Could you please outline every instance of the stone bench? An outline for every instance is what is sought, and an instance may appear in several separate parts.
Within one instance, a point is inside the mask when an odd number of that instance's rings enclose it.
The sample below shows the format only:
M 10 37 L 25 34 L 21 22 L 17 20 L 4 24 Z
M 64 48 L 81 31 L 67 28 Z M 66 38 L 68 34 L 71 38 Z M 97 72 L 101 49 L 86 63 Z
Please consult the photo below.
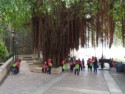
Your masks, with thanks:
M 31 54 L 29 55 L 18 55 L 18 58 L 21 60 L 38 60 L 38 55 L 36 54 Z
M 24 59 L 22 60 L 32 60 L 32 57 L 26 56 L 22 58 Z

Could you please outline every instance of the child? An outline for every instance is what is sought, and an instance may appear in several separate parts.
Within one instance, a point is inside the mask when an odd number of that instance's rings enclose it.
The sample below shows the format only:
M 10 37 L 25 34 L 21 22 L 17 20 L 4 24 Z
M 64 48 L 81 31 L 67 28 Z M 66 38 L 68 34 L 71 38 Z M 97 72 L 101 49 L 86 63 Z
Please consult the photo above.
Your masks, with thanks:
M 79 75 L 79 71 L 80 65 L 79 67 L 78 61 L 76 61 L 75 68 L 75 75 L 77 72 L 77 75 Z
M 42 72 L 45 73 L 47 72 L 47 64 L 45 60 L 45 63 L 43 65 Z
M 52 66 L 51 59 L 48 59 L 48 73 L 51 74 L 51 68 Z
M 21 60 L 20 60 L 16 61 L 16 63 L 17 73 L 19 73 L 20 65 Z
M 65 69 L 65 60 L 62 60 L 61 64 L 62 62 L 62 73 Z
M 11 74 L 17 74 L 17 72 L 16 63 L 14 61 L 11 66 Z

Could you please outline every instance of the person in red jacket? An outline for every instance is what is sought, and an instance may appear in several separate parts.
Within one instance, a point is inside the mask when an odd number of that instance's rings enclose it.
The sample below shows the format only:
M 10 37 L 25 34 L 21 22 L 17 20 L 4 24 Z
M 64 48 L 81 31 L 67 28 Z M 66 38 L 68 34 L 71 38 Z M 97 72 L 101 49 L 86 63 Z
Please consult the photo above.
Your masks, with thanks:
M 79 69 L 80 72 L 80 68 L 82 72 L 83 65 L 80 59 L 78 59 Z
M 112 67 L 115 67 L 115 62 L 112 57 L 111 61 Z
M 19 73 L 20 66 L 21 60 L 20 60 L 16 61 L 16 63 L 17 73 Z
M 91 58 L 88 58 L 87 63 L 88 67 L 88 71 L 90 69 L 92 72 L 92 62 Z
M 45 73 L 47 72 L 47 62 L 45 60 L 45 64 L 44 62 L 42 69 L 42 72 Z

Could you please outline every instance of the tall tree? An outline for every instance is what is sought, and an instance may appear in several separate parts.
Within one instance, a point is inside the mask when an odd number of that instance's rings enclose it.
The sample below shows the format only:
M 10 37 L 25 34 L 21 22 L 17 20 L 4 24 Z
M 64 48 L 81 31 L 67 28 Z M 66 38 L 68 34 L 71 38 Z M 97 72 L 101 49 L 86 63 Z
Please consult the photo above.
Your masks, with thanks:
M 67 57 L 71 50 L 72 49 L 79 49 L 79 45 L 80 43 L 82 47 L 88 46 L 91 42 L 92 47 L 96 47 L 102 41 L 106 45 L 111 46 L 113 42 L 114 34 L 120 34 L 117 27 L 121 28 L 121 34 L 123 42 L 124 44 L 124 29 L 125 7 L 124 9 L 125 4 L 124 0 L 19 0 L 21 1 L 13 0 L 1 0 L 0 7 L 0 24 L 6 27 L 3 29 L 7 29 L 8 24 L 11 24 L 15 31 L 20 31 L 20 26 L 21 28 L 27 25 L 32 24 L 32 34 L 33 40 L 32 38 L 34 52 L 39 52 L 37 51 L 42 50 L 43 57 L 46 61 L 50 57 L 53 61 L 54 65 L 55 65 L 59 66 L 61 61 Z
M 123 3 L 119 1 L 120 2 L 109 0 L 92 0 L 94 1 L 86 0 L 62 0 L 41 1 L 37 0 L 37 1 L 33 3 L 32 21 L 33 41 L 33 47 L 36 52 L 39 48 L 41 49 L 43 53 L 43 57 L 45 60 L 49 58 L 53 59 L 54 65 L 55 65 L 59 66 L 61 61 L 67 57 L 69 52 L 70 52 L 70 49 L 79 49 L 79 41 L 81 41 L 82 48 L 88 44 L 90 44 L 86 42 L 91 42 L 91 43 L 93 47 L 98 46 L 98 42 L 101 40 L 107 45 L 111 46 L 113 42 L 113 37 L 115 30 L 115 24 L 117 20 L 115 17 L 116 16 L 113 12 L 116 7 L 115 8 L 116 3 Z M 119 10 L 115 10 L 116 12 Z M 38 11 L 41 10 L 43 11 Z

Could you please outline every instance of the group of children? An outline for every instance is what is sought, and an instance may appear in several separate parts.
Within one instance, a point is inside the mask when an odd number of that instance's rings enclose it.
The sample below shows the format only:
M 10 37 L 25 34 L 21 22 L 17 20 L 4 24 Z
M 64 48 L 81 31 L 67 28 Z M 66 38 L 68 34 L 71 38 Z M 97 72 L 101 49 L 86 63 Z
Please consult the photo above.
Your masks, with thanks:
M 51 74 L 51 68 L 52 66 L 51 59 L 48 59 L 47 63 L 46 61 L 45 61 L 42 68 L 42 72 L 45 73 Z
M 84 70 L 82 69 L 85 68 L 85 64 L 84 59 L 80 60 L 80 59 L 77 60 L 73 57 L 72 59 L 71 57 L 68 63 L 70 63 L 70 69 L 72 72 L 73 70 L 75 74 L 79 75 L 80 71 Z M 89 70 L 90 68 L 91 72 L 93 67 L 95 73 L 97 73 L 98 64 L 97 59 L 96 57 L 92 57 L 93 58 L 89 58 L 87 61 L 88 68 Z M 62 69 L 63 67 L 63 72 L 66 66 L 66 64 L 64 62 L 63 60 L 63 62 L 62 65 L 63 63 Z
M 79 75 L 80 71 L 84 70 L 82 69 L 85 68 L 84 59 L 80 60 L 81 59 L 76 60 L 73 56 L 73 58 L 69 58 L 68 62 L 70 65 L 70 70 L 73 71 L 74 69 L 74 73 L 78 75 Z M 93 58 L 88 58 L 87 62 L 88 68 L 89 69 L 92 71 L 92 68 L 94 68 L 94 72 L 97 73 L 98 63 L 97 62 L 97 58 L 95 57 L 91 57 Z M 51 70 L 52 64 L 51 59 L 49 59 L 45 61 L 42 68 L 42 72 L 45 73 L 51 74 Z M 14 74 L 18 74 L 19 73 L 20 65 L 21 60 L 16 60 L 18 61 L 13 62 L 11 66 L 11 73 Z M 64 59 L 62 62 L 62 70 L 63 72 L 66 68 L 66 62 Z
M 70 70 L 73 71 L 74 69 L 75 73 L 75 74 L 79 75 L 80 69 L 82 71 L 83 68 L 85 68 L 84 63 L 84 59 L 82 59 L 82 62 L 80 59 L 76 60 L 73 56 L 73 58 L 69 58 L 68 62 L 70 65 Z M 65 65 L 66 61 L 63 60 L 62 62 L 62 66 L 63 72 L 66 68 L 66 63 Z
M 73 71 L 74 69 L 75 74 L 79 75 L 79 72 L 83 70 L 84 67 L 85 69 L 84 59 L 80 60 L 81 59 L 76 60 L 73 56 L 73 58 L 69 58 L 67 62 L 70 64 L 70 70 Z M 92 71 L 92 68 L 94 68 L 94 72 L 97 73 L 98 63 L 97 62 L 97 58 L 95 57 L 91 57 L 93 58 L 88 58 L 87 62 L 88 68 L 88 69 Z M 45 61 L 42 68 L 42 72 L 45 73 L 51 74 L 51 70 L 52 64 L 51 59 L 49 59 Z M 11 73 L 16 74 L 18 74 L 19 73 L 20 65 L 21 60 L 16 60 L 18 61 L 13 62 L 11 66 Z M 63 60 L 62 63 L 62 70 L 63 72 L 66 68 L 66 60 Z
M 99 67 L 97 59 L 97 57 L 91 57 L 93 58 L 88 58 L 87 63 L 88 67 L 89 68 L 87 69 L 92 71 L 92 67 L 93 68 L 95 73 L 97 73 L 97 68 Z

